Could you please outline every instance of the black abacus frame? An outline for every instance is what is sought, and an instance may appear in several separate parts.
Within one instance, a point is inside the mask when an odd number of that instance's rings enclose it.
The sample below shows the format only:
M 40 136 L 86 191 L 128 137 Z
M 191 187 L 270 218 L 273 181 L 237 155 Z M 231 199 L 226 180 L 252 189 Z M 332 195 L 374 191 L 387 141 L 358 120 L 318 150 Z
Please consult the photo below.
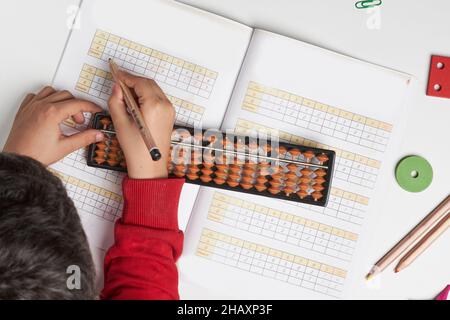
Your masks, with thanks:
M 198 180 L 191 180 L 185 176 L 185 182 L 192 184 L 226 190 L 268 197 L 325 207 L 327 205 L 331 189 L 333 175 L 336 155 L 335 151 L 331 150 L 292 144 L 283 142 L 279 142 L 279 147 L 284 147 L 288 150 L 297 148 L 300 152 L 311 151 L 316 154 L 324 153 L 328 157 L 326 173 L 324 177 L 325 181 L 323 184 L 324 190 L 321 190 L 323 197 L 316 201 L 309 195 L 302 200 L 297 194 L 288 196 L 281 192 L 278 194 L 272 194 L 267 190 L 261 192 L 255 189 L 245 189 L 240 186 L 235 187 L 231 187 L 225 183 L 222 185 L 216 184 L 213 180 L 206 183 L 200 180 L 200 175 Z M 87 165 L 92 167 L 122 172 L 126 172 L 126 169 L 119 166 L 112 167 L 106 163 L 100 165 L 95 162 L 94 157 L 95 159 L 96 144 L 90 144 L 88 152 Z M 98 113 L 94 115 L 92 122 L 92 128 L 97 129 L 102 129 L 100 121 L 103 117 L 111 117 L 105 113 Z M 235 143 L 237 138 L 242 138 L 241 134 L 226 134 L 218 130 L 215 132 L 223 134 L 223 139 L 233 137 Z M 180 126 L 176 125 L 173 130 L 181 129 L 186 130 L 193 136 L 197 132 L 191 127 Z M 250 138 L 245 136 L 245 144 L 248 145 Z M 268 176 L 267 187 L 272 179 Z M 209 141 L 203 141 L 204 146 L 208 145 Z M 206 131 L 211 132 L 211 130 L 202 130 L 202 136 Z M 271 145 L 271 140 L 267 140 L 267 145 Z M 202 169 L 204 165 L 198 164 L 199 168 Z M 248 154 L 249 157 L 256 157 L 252 154 Z M 216 170 L 210 169 L 214 171 L 211 175 L 213 177 Z M 169 177 L 176 178 L 172 173 Z

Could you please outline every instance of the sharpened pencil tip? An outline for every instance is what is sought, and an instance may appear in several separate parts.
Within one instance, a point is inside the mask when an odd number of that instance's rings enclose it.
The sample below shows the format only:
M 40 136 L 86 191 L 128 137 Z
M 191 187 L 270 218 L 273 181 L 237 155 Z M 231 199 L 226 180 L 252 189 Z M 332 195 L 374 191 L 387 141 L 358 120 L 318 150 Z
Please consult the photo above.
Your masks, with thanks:
M 371 281 L 369 280 L 373 279 L 374 275 L 372 273 L 368 273 L 365 278 L 366 280 L 367 281 Z

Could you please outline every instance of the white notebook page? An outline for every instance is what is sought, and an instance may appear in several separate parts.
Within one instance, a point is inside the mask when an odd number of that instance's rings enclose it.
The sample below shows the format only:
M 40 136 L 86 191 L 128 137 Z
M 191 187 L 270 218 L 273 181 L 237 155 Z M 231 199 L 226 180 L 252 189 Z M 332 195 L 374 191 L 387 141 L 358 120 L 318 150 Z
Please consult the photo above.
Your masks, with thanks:
M 79 29 L 73 30 L 53 84 L 60 89 L 68 89 L 78 97 L 93 101 L 106 109 L 112 83 L 108 70 L 107 59 L 111 57 L 123 68 L 135 74 L 156 79 L 177 110 L 177 124 L 192 126 L 219 127 L 222 121 L 252 33 L 252 29 L 232 21 L 176 2 L 159 0 L 145 1 L 133 0 L 129 1 L 89 0 L 82 3 Z M 121 182 L 124 175 L 120 173 L 86 167 L 86 150 L 80 150 L 51 167 L 62 177 L 80 215 L 92 248 L 101 252 L 93 252 L 101 275 L 104 252 L 113 244 L 113 225 L 122 212 Z M 180 201 L 180 228 L 185 229 L 199 187 L 185 184 Z M 67 132 L 80 130 L 84 127 L 68 123 L 64 128 Z
M 271 299 L 275 298 L 306 299 L 318 298 L 325 299 L 350 297 L 352 283 L 363 281 L 364 266 L 360 265 L 365 227 L 369 226 L 373 198 L 382 190 L 383 163 L 389 158 L 389 150 L 398 146 L 404 100 L 410 81 L 410 76 L 369 64 L 291 39 L 257 29 L 254 34 L 229 107 L 222 128 L 244 132 L 249 129 L 276 129 L 282 141 L 331 149 L 337 152 L 335 171 L 329 203 L 325 208 L 207 188 L 201 190 L 188 226 L 184 254 L 179 265 L 183 280 L 207 290 L 196 296 L 206 298 L 208 290 L 218 296 L 248 299 Z M 182 290 L 185 299 L 190 293 Z

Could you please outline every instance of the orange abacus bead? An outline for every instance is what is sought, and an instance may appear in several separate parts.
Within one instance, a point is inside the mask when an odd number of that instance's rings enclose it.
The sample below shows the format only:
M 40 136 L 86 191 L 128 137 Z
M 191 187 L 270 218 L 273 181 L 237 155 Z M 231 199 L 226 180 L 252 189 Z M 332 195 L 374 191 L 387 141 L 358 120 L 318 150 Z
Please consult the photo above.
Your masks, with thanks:
M 174 171 L 173 173 L 176 177 L 180 178 L 185 177 L 185 173 L 181 171 Z
M 100 121 L 100 122 L 103 126 L 103 129 L 107 129 L 108 126 L 112 123 L 111 119 L 107 118 L 102 118 Z
M 244 165 L 244 169 L 246 169 L 256 171 L 258 167 L 258 165 L 253 163 L 247 163 Z
M 277 187 L 278 189 L 281 185 L 281 183 L 279 181 L 273 180 L 269 182 L 272 187 Z
M 272 179 L 277 180 L 282 180 L 280 179 L 284 178 L 284 174 L 280 173 L 276 173 L 276 174 L 271 175 Z
M 108 158 L 112 160 L 118 161 L 119 159 L 119 155 L 115 154 L 108 154 Z
M 255 180 L 259 183 L 257 184 L 263 184 L 267 182 L 269 180 L 264 176 L 260 176 Z
M 95 146 L 100 150 L 105 150 L 107 147 L 108 146 L 104 143 L 100 143 Z
M 120 148 L 116 146 L 110 146 L 109 149 L 112 153 L 116 153 L 121 150 L 120 149 Z
M 322 164 L 329 160 L 328 156 L 324 154 L 321 154 L 316 157 Z
M 110 166 L 114 167 L 118 165 L 119 163 L 118 161 L 113 159 L 109 159 L 108 161 L 107 159 L 107 162 Z
M 239 185 L 239 181 L 238 183 L 237 181 L 228 179 L 227 182 L 227 183 L 230 187 L 234 187 L 233 188 L 238 186 Z
M 188 171 L 191 173 L 195 174 L 199 172 L 200 170 L 201 169 L 197 166 L 195 165 L 189 165 L 188 167 Z
M 318 184 L 323 184 L 326 180 L 322 177 L 316 177 L 314 180 L 315 183 Z
M 95 160 L 95 162 L 100 165 L 106 162 L 106 159 L 103 157 L 97 157 L 93 159 Z
M 216 167 L 218 170 L 224 171 L 228 171 L 228 165 L 224 164 L 217 164 Z
M 322 177 L 326 175 L 327 173 L 326 171 L 322 169 L 319 169 L 313 172 L 319 177 Z
M 311 182 L 312 180 L 312 178 L 303 176 L 301 177 L 300 177 L 299 181 L 302 183 L 307 184 Z
M 214 172 L 209 168 L 204 168 L 202 169 L 201 170 L 202 174 L 208 176 L 212 174 Z
M 312 188 L 316 191 L 323 191 L 324 189 L 324 187 L 322 185 L 318 184 L 314 184 Z
M 301 154 L 300 150 L 296 149 L 290 149 L 289 152 L 293 157 L 296 157 L 300 155 Z
M 104 150 L 96 150 L 95 153 L 98 157 L 105 157 L 106 153 Z
M 249 169 L 244 169 L 243 172 L 243 174 L 249 176 L 253 176 L 255 172 L 255 170 Z
M 225 180 L 221 178 L 215 178 L 214 181 L 216 184 L 221 185 L 225 183 Z
M 272 187 L 267 190 L 272 194 L 275 195 L 281 192 L 282 191 L 278 188 L 272 186 Z
M 291 163 L 287 165 L 287 169 L 288 167 L 289 171 L 294 172 L 296 172 L 298 168 L 298 166 L 296 164 L 292 163 Z
M 180 164 L 181 165 L 176 165 L 175 168 L 176 171 L 182 171 L 184 172 L 186 167 L 185 166 Z
M 216 177 L 223 179 L 225 179 L 228 175 L 228 173 L 221 171 L 215 171 L 214 173 Z
M 307 191 L 310 187 L 308 184 L 302 183 L 299 185 L 300 190 Z
M 291 180 L 287 180 L 285 183 L 286 186 L 289 187 L 294 188 L 298 185 L 297 184 L 296 182 Z
M 303 176 L 309 176 L 313 171 L 311 169 L 307 168 L 304 168 L 300 171 Z
M 208 183 L 212 181 L 212 178 L 208 175 L 204 175 L 200 177 L 201 181 L 205 183 Z
M 240 177 L 238 174 L 230 174 L 228 178 L 229 180 L 238 181 L 239 181 Z
M 238 173 L 242 171 L 242 167 L 238 165 L 234 164 L 232 165 L 230 165 L 230 171 L 233 173 Z
M 252 188 L 253 186 L 252 184 L 248 183 L 242 183 L 240 184 L 243 189 L 248 190 Z
M 285 174 L 285 177 L 289 180 L 296 180 L 298 177 L 296 173 L 292 172 L 289 172 Z
M 202 164 L 204 168 L 211 169 L 213 166 L 214 168 L 214 163 L 209 163 L 203 162 Z
M 322 193 L 318 191 L 316 191 L 311 194 L 314 200 L 317 201 L 323 197 Z
M 285 189 L 283 190 L 286 195 L 289 196 L 296 191 L 291 187 L 285 187 L 287 188 L 283 188 Z
M 284 155 L 287 151 L 287 149 L 283 146 L 279 146 L 278 149 L 278 154 L 280 155 Z
M 185 176 L 187 176 L 189 180 L 193 180 L 193 181 L 198 179 L 199 177 L 198 175 L 193 173 L 190 173 Z
M 253 183 L 254 179 L 253 177 L 249 176 L 243 176 L 241 179 L 242 182 L 247 183 Z
M 304 157 L 308 160 L 312 159 L 315 156 L 314 152 L 313 152 L 309 150 L 304 153 L 303 154 Z
M 260 192 L 262 192 L 266 190 L 267 188 L 267 186 L 263 184 L 258 184 L 254 186 L 256 187 L 255 188 Z
M 301 189 L 298 193 L 297 191 L 297 195 L 302 199 L 303 199 L 308 196 L 308 193 L 306 191 L 302 190 Z

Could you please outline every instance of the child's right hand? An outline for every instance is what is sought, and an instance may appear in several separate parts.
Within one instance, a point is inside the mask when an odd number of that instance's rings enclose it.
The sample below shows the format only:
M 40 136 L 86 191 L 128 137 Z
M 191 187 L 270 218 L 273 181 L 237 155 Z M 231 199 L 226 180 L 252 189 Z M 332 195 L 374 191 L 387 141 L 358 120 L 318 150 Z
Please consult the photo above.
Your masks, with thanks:
M 167 178 L 168 174 L 167 169 L 167 165 L 169 156 L 171 139 L 175 116 L 175 111 L 171 103 L 154 80 L 135 76 L 121 70 L 120 75 L 123 82 L 133 90 L 138 100 L 142 114 L 159 150 L 163 157 L 158 161 L 153 161 L 136 125 L 131 117 L 128 113 L 121 88 L 117 84 L 114 86 L 112 95 L 109 101 L 109 108 L 119 142 L 126 158 L 129 177 L 133 179 L 148 179 Z

